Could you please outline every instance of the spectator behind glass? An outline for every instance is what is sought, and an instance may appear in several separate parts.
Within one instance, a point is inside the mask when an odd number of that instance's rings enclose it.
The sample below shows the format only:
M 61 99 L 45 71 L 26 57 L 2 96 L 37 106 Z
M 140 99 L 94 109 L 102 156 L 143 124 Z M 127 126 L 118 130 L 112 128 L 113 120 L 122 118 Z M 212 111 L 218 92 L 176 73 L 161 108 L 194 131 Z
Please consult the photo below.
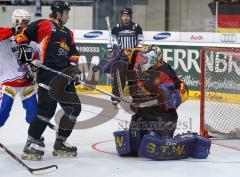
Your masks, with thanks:
M 11 3 L 14 5 L 18 4 L 27 5 L 29 4 L 29 0 L 11 0 Z

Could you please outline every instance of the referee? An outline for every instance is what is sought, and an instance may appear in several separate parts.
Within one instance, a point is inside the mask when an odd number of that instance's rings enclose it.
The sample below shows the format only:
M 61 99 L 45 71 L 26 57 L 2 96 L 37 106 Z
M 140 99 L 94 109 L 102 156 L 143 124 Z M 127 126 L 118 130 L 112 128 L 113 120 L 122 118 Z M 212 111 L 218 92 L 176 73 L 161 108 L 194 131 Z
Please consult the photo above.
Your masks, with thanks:
M 114 44 L 120 47 L 120 49 L 124 50 L 133 49 L 131 48 L 141 47 L 143 44 L 143 35 L 142 28 L 137 24 L 133 22 L 132 21 L 132 9 L 130 8 L 123 8 L 121 11 L 121 23 L 118 24 L 114 27 L 113 27 L 111 32 L 112 36 L 113 44 Z M 113 76 L 112 89 L 112 93 L 117 96 L 119 96 L 119 91 L 117 81 L 115 73 Z M 120 74 L 122 89 L 124 89 L 125 84 L 126 80 L 126 76 L 125 71 L 121 71 Z M 119 102 L 112 97 L 111 99 L 113 104 L 116 105 Z

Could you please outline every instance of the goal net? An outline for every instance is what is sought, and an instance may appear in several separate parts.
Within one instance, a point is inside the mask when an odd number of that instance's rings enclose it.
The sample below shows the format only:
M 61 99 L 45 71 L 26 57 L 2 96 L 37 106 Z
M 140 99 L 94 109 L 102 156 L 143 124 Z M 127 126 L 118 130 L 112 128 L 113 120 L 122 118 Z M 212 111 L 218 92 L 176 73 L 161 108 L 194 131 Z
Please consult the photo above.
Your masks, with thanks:
M 240 138 L 240 49 L 222 48 L 205 48 L 202 50 L 201 71 L 201 97 L 200 120 L 200 130 L 202 135 L 223 138 Z

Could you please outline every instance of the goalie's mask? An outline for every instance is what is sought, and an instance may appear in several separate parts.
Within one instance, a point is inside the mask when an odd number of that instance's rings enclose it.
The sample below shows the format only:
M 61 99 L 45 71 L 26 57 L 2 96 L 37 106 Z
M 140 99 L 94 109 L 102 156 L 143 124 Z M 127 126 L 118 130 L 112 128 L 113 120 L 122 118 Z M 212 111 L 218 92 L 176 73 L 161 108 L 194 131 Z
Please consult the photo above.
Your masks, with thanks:
M 140 59 L 139 64 L 140 62 L 140 67 L 141 69 L 139 70 L 144 71 L 145 71 L 157 64 L 162 58 L 162 53 L 159 47 L 155 46 L 150 46 L 147 50 L 143 50 L 139 53 Z

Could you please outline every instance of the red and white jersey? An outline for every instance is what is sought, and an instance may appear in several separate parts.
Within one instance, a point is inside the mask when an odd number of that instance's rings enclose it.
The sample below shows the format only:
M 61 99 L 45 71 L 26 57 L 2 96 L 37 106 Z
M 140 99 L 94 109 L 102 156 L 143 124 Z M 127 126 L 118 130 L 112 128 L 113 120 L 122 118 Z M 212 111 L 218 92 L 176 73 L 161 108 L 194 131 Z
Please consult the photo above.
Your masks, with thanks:
M 0 28 L 0 83 L 7 86 L 19 87 L 23 87 L 31 85 L 32 84 L 28 82 L 25 77 L 26 71 L 27 73 L 26 68 L 18 64 L 17 59 L 17 58 L 19 51 L 19 45 L 15 42 L 15 38 L 14 36 L 11 28 Z M 28 45 L 33 48 L 33 59 L 38 59 L 39 61 L 39 48 L 37 43 L 33 42 L 32 42 Z

